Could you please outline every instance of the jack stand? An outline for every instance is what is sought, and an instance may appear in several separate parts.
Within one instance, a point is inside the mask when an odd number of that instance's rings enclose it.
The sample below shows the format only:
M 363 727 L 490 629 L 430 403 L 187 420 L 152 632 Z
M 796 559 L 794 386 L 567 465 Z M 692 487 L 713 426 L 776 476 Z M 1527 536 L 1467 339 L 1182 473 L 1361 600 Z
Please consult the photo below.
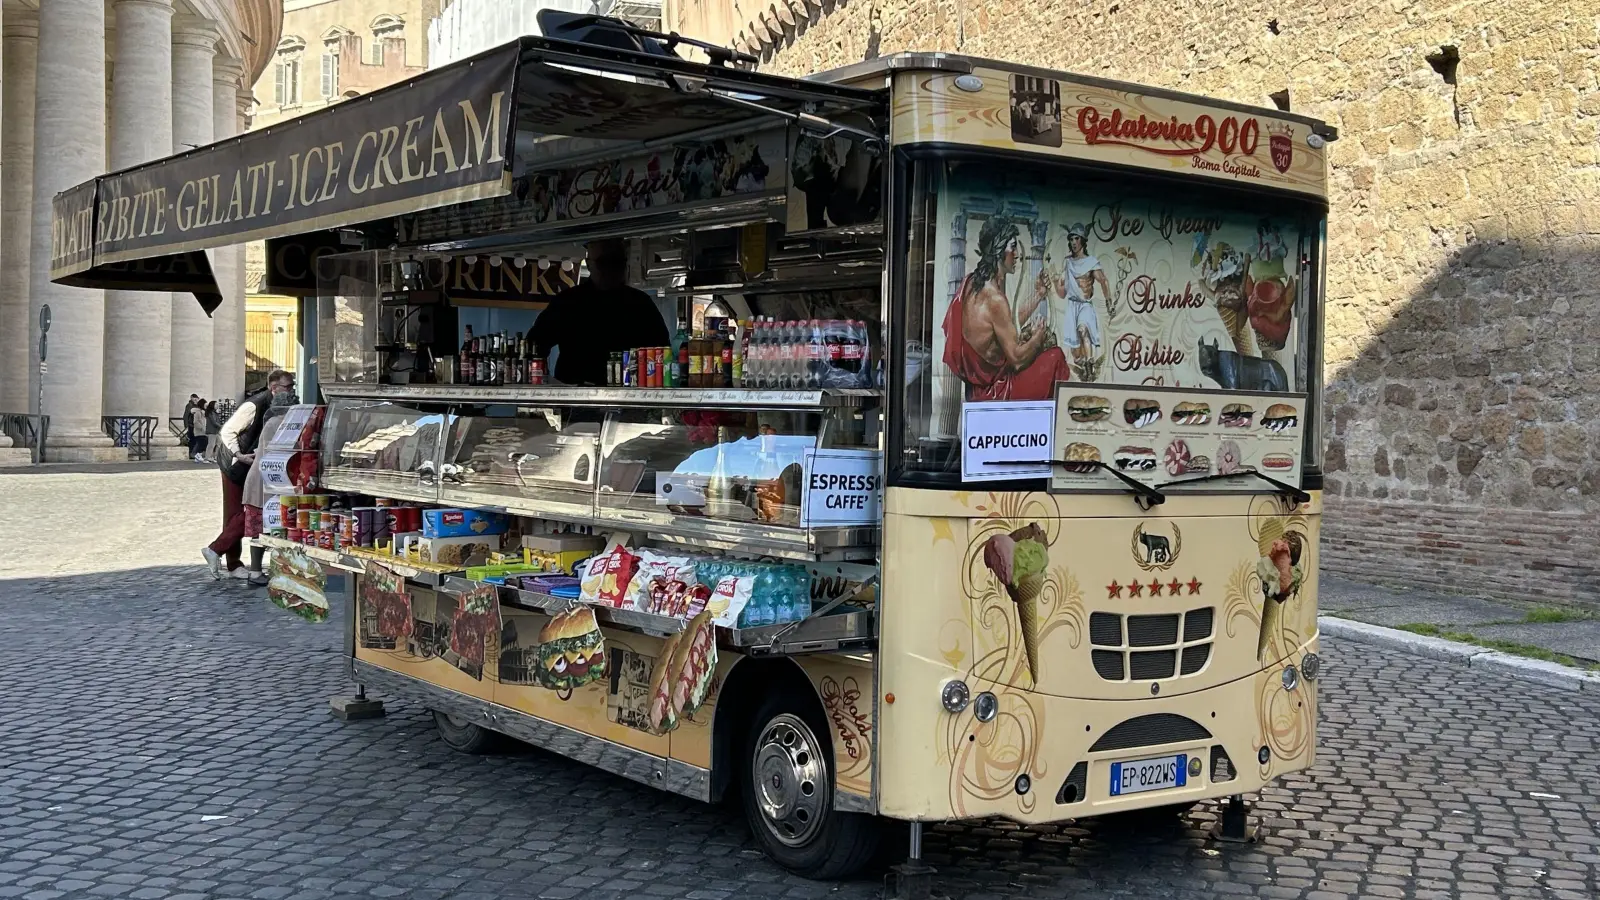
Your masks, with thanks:
M 380 718 L 385 715 L 383 701 L 366 698 L 364 685 L 358 684 L 356 694 L 352 696 L 337 696 L 330 699 L 330 711 L 339 718 L 346 721 Z
M 937 870 L 922 861 L 922 822 L 910 822 L 909 826 L 910 842 L 908 857 L 905 863 L 891 867 L 890 882 L 892 886 L 884 895 L 884 900 L 943 900 L 943 895 L 935 894 L 932 889 L 933 877 Z
M 1240 795 L 1233 795 L 1228 800 L 1217 823 L 1211 828 L 1211 836 L 1217 841 L 1229 843 L 1250 843 L 1256 841 L 1259 829 L 1248 821 L 1248 808 Z

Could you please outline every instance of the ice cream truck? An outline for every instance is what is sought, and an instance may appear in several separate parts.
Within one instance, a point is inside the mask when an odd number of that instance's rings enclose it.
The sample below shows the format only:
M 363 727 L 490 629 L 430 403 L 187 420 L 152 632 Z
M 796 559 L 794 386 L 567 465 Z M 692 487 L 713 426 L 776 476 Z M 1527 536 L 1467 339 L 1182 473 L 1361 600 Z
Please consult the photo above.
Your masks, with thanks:
M 917 875 L 923 823 L 995 817 L 1030 824 L 1221 803 L 1220 838 L 1248 833 L 1246 795 L 1315 761 L 1317 725 L 1321 342 L 1329 125 L 1300 115 L 1056 71 L 946 54 L 901 54 L 799 79 L 764 75 L 737 53 L 710 47 L 711 63 L 682 59 L 682 41 L 596 17 L 566 17 L 536 36 L 288 123 L 101 178 L 59 196 L 54 278 L 74 285 L 190 291 L 215 301 L 205 249 L 266 237 L 272 289 L 316 298 L 321 417 L 318 466 L 282 500 L 262 541 L 284 560 L 282 602 L 317 616 L 317 568 L 357 572 L 344 619 L 351 677 L 365 701 L 412 702 L 432 711 L 444 741 L 466 752 L 508 734 L 659 789 L 742 806 L 758 842 L 779 865 L 813 878 L 841 878 L 872 859 L 887 821 L 910 822 L 910 875 Z M 563 384 L 537 322 L 603 296 L 593 247 L 626 247 L 626 285 L 647 293 L 671 339 L 608 350 L 601 375 Z

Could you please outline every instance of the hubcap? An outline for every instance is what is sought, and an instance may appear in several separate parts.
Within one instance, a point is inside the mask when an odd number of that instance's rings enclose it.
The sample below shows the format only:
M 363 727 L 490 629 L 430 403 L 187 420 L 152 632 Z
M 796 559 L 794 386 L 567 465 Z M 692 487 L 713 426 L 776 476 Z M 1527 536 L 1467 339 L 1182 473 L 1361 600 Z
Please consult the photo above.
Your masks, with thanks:
M 811 730 L 799 717 L 787 713 L 772 718 L 756 743 L 752 762 L 753 784 L 757 804 L 769 833 L 786 846 L 800 846 L 809 841 L 820 827 L 826 810 L 826 775 L 820 751 L 820 743 Z
M 473 723 L 467 720 L 450 713 L 443 713 L 444 717 L 451 726 L 460 729 L 464 729 Z

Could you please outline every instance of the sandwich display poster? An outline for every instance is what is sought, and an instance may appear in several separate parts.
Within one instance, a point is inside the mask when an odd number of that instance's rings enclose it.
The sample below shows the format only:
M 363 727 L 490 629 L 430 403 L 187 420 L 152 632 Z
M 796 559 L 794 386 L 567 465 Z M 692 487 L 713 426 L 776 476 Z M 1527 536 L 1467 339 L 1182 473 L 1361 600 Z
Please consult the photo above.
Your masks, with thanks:
M 1056 467 L 1052 480 L 1053 489 L 1115 489 L 1099 466 L 1102 462 L 1143 483 L 1165 485 L 1200 476 L 1241 474 L 1253 469 L 1277 480 L 1299 485 L 1305 396 L 1186 390 L 1145 386 L 1139 388 L 1059 384 L 1056 441 L 1064 463 Z M 1213 481 L 1196 484 L 1197 489 L 1237 490 L 1237 483 Z
M 489 644 L 491 640 L 498 641 L 501 629 L 500 605 L 496 588 L 491 585 L 478 585 L 459 593 L 449 632 L 447 661 L 464 673 L 482 681 L 486 661 L 490 655 Z
M 649 729 L 659 735 L 674 731 L 682 718 L 689 717 L 704 704 L 710 694 L 718 660 L 715 630 L 710 611 L 704 611 L 690 620 L 683 631 L 674 635 L 664 643 L 653 667 L 650 690 L 646 706 L 646 719 Z
M 328 618 L 329 604 L 325 594 L 326 577 L 322 565 L 298 548 L 273 550 L 268 567 L 268 597 L 276 605 L 313 622 L 324 622 Z
M 403 640 L 413 636 L 414 620 L 410 595 L 406 591 L 403 578 L 383 564 L 373 561 L 366 561 L 364 567 L 360 593 L 361 614 L 358 620 L 360 645 L 369 649 L 394 650 Z
M 1255 199 L 1250 207 L 1213 207 L 1185 200 L 1182 194 L 1084 176 L 1042 176 L 1034 170 L 960 164 L 950 169 L 940 185 L 933 249 L 932 372 L 931 392 L 938 434 L 956 434 L 962 404 L 1051 400 L 1058 382 L 1239 391 L 1263 396 L 1305 391 L 1305 312 L 1300 305 L 1302 265 L 1316 237 L 1308 221 L 1283 200 Z

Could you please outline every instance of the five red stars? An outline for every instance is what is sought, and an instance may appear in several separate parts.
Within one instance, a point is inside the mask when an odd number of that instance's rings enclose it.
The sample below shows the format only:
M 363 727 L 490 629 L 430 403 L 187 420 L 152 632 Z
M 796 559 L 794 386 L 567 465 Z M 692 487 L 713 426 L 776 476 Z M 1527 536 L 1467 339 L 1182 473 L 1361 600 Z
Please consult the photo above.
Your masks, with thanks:
M 1179 596 L 1183 588 L 1187 585 L 1189 596 L 1199 595 L 1202 585 L 1198 578 L 1193 577 L 1186 583 L 1174 576 L 1171 581 L 1164 584 L 1157 579 L 1145 584 L 1135 579 L 1124 585 L 1115 580 L 1107 585 L 1108 599 L 1121 599 L 1125 589 L 1129 598 L 1144 597 L 1147 590 L 1150 597 L 1161 597 L 1164 589 L 1168 596 Z
M 1108 599 L 1120 599 L 1123 586 L 1118 583 L 1114 580 L 1111 584 L 1107 586 L 1108 594 Z

